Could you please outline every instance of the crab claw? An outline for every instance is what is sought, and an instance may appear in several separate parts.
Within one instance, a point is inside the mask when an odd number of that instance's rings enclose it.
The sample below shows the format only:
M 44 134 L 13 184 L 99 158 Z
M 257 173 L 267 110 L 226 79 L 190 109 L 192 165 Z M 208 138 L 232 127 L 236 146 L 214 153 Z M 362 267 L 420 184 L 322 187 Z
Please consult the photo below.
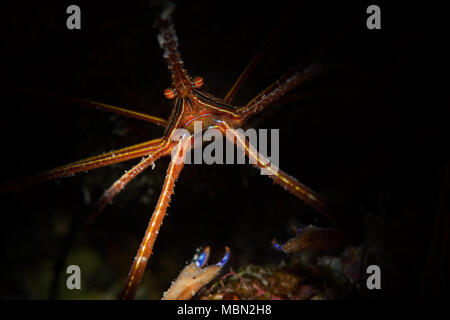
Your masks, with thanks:
M 223 267 L 228 261 L 230 257 L 231 253 L 229 247 L 226 246 L 225 249 L 225 253 L 222 259 L 217 263 L 216 262 L 216 266 Z
M 228 261 L 230 257 L 230 249 L 225 246 L 225 253 L 222 259 L 214 265 L 206 266 L 210 252 L 210 248 L 206 247 L 201 253 L 195 255 L 193 261 L 184 268 L 168 290 L 164 295 L 162 299 L 167 300 L 191 299 L 201 288 L 207 284 L 218 275 L 222 268 Z
M 199 268 L 203 268 L 206 264 L 209 258 L 210 251 L 210 247 L 209 246 L 205 248 L 201 254 L 195 257 L 194 256 L 194 261 L 195 265 Z
M 201 254 L 195 256 L 194 259 L 195 266 L 200 269 L 205 267 L 208 261 L 210 253 L 210 247 L 208 246 L 203 250 Z M 225 247 L 225 253 L 222 259 L 218 262 L 215 265 L 221 268 L 227 263 L 230 257 L 231 253 L 229 247 Z

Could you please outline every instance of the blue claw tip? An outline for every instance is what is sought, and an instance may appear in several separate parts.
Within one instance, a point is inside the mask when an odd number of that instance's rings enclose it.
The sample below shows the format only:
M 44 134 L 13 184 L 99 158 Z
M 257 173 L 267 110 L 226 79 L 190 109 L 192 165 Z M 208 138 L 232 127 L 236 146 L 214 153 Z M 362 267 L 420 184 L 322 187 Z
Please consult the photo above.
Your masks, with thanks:
M 196 258 L 195 263 L 198 268 L 202 268 L 207 262 L 209 257 L 210 249 L 209 247 L 206 247 L 200 255 Z
M 283 250 L 282 245 L 278 244 L 275 239 L 272 241 L 272 246 L 277 250 L 281 251 Z
M 228 261 L 230 257 L 230 255 L 231 253 L 229 248 L 227 247 L 226 246 L 226 251 L 224 256 L 216 265 L 220 267 L 223 267 Z

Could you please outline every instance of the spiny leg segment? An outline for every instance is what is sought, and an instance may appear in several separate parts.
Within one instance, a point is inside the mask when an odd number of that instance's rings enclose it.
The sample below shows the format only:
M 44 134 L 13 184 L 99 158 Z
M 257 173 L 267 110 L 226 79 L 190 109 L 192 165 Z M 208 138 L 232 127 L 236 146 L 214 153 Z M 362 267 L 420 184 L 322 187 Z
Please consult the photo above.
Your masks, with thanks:
M 77 164 L 89 162 L 95 160 L 97 160 L 107 158 L 111 156 L 117 156 L 134 151 L 146 148 L 152 149 L 156 149 L 161 146 L 162 142 L 163 142 L 163 138 L 159 138 L 144 142 L 130 146 L 108 152 L 84 159 L 77 161 L 71 163 L 63 166 L 58 167 L 60 168 L 65 167 Z
M 114 183 L 111 187 L 106 190 L 97 205 L 98 210 L 101 211 L 105 208 L 106 205 L 110 203 L 117 194 L 133 179 L 149 166 L 151 165 L 161 157 L 166 155 L 170 153 L 172 147 L 166 142 L 157 149 L 153 151 L 130 170 L 128 171 L 117 180 Z
M 151 141 L 150 141 L 114 151 L 109 152 L 104 154 L 77 161 L 69 164 L 58 167 L 36 175 L 8 183 L 0 187 L 0 192 L 4 192 L 18 189 L 38 183 L 53 179 L 71 176 L 79 172 L 86 171 L 133 159 L 140 157 L 146 156 L 161 147 L 162 139 L 156 139 Z
M 280 170 L 275 164 L 271 163 L 266 157 L 256 150 L 256 148 L 249 143 L 243 135 L 233 128 L 223 120 L 221 129 L 223 133 L 230 142 L 237 145 L 248 157 L 256 167 L 266 171 L 266 172 L 273 181 L 323 214 L 333 221 L 335 217 L 334 213 L 328 208 L 324 199 L 317 193 L 286 173 Z
M 293 177 L 282 171 L 273 164 L 268 165 L 269 160 L 261 154 L 237 131 L 232 128 L 244 124 L 251 116 L 260 112 L 267 107 L 278 101 L 291 91 L 299 87 L 307 81 L 319 73 L 322 69 L 321 65 L 314 64 L 302 72 L 295 69 L 286 73 L 259 94 L 243 107 L 237 109 L 238 116 L 237 120 L 230 119 L 230 123 L 233 123 L 233 127 L 228 122 L 224 121 L 219 126 L 228 140 L 235 144 L 252 160 L 253 164 L 263 170 L 267 170 L 273 181 L 326 216 L 333 222 L 335 218 L 335 214 L 328 207 L 324 199 L 317 193 L 303 184 Z M 228 93 L 224 100 L 230 101 L 242 84 L 242 83 L 254 67 L 254 61 L 259 59 L 261 52 L 265 48 L 266 44 L 264 44 L 233 86 Z
M 185 143 L 189 143 L 190 148 L 190 138 L 186 138 L 176 145 L 167 173 L 163 188 L 145 234 L 130 270 L 122 296 L 123 300 L 133 299 L 143 276 L 147 262 L 151 254 L 158 233 L 164 217 L 174 189 L 174 184 L 184 165 L 184 160 L 187 150 Z M 163 56 L 166 59 L 174 87 L 181 90 L 190 86 L 190 78 L 183 66 L 181 55 L 178 50 L 178 40 L 174 26 L 171 20 L 171 16 L 174 9 L 174 3 L 166 2 L 156 18 L 156 26 L 158 30 L 158 39 L 160 46 L 164 51 Z M 184 111 L 184 99 L 177 97 L 174 102 L 174 106 L 172 110 L 166 130 L 164 134 L 166 140 L 170 140 L 178 125 Z
M 244 106 L 237 110 L 240 116 L 239 124 L 245 123 L 251 116 L 260 112 L 268 106 L 274 103 L 289 92 L 302 85 L 321 71 L 321 66 L 317 64 L 314 64 L 302 72 L 295 70 L 288 72 L 264 90 Z
M 163 220 L 173 192 L 176 179 L 177 179 L 184 165 L 184 160 L 189 147 L 191 146 L 190 138 L 186 138 L 178 143 L 175 147 L 167 172 L 164 184 L 157 204 L 135 258 L 130 270 L 122 297 L 123 300 L 133 299 L 136 293 L 138 286 L 141 281 L 148 260 L 151 254 L 158 233 Z

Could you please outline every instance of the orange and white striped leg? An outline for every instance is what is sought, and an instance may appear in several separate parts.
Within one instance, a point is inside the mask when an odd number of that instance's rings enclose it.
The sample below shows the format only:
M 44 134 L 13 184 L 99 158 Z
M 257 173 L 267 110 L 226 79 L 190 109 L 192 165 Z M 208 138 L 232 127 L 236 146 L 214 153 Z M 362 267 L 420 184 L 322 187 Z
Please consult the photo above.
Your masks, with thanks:
M 120 107 L 107 104 L 86 99 L 79 98 L 65 95 L 59 93 L 36 89 L 24 87 L 20 87 L 16 90 L 27 92 L 54 99 L 60 101 L 67 102 L 73 104 L 80 105 L 105 111 L 140 120 L 156 124 L 160 126 L 165 127 L 168 123 L 166 119 L 161 118 L 125 108 Z
M 321 65 L 314 64 L 303 71 L 294 70 L 285 74 L 259 94 L 244 106 L 236 110 L 242 118 L 235 124 L 241 125 L 247 121 L 251 116 L 260 112 L 267 107 L 278 101 L 289 92 L 299 87 L 321 71 Z
M 184 165 L 185 156 L 187 152 L 186 147 L 186 141 L 190 141 L 188 139 L 180 141 L 174 148 L 176 148 L 172 154 L 172 159 L 169 165 L 162 191 L 157 204 L 135 258 L 130 270 L 122 297 L 125 300 L 133 299 L 140 283 L 148 260 L 151 254 L 158 233 L 163 220 L 173 192 L 175 182 L 179 175 Z
M 122 162 L 140 157 L 146 156 L 165 145 L 168 143 L 159 138 L 154 140 L 103 154 L 74 162 L 25 178 L 9 182 L 0 186 L 0 193 L 15 190 L 38 183 L 53 179 L 71 176 L 79 172 L 91 170 L 113 164 Z
M 230 125 L 225 122 L 222 122 L 222 129 L 228 140 L 238 146 L 248 157 L 253 165 L 265 171 L 266 174 L 277 184 L 278 184 L 291 193 L 302 200 L 315 209 L 326 216 L 333 222 L 335 218 L 335 215 L 328 207 L 325 200 L 317 193 L 303 184 L 293 177 L 282 171 L 274 164 L 269 161 L 266 157 L 257 151 L 255 147 L 250 144 L 246 139 L 245 136 L 238 131 L 233 129 Z
M 102 211 L 109 202 L 110 204 L 113 199 L 130 181 L 138 175 L 149 166 L 153 164 L 157 160 L 161 157 L 171 153 L 172 146 L 170 145 L 164 146 L 156 150 L 151 152 L 148 156 L 144 158 L 136 165 L 130 170 L 123 174 L 119 179 L 115 181 L 111 187 L 106 190 L 97 204 L 98 211 Z

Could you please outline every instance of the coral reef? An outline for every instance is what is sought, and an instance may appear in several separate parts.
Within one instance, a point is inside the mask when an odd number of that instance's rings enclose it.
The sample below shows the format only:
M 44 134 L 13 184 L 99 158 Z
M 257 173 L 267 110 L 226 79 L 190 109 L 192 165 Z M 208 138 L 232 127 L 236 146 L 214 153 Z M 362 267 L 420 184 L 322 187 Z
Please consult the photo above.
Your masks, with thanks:
M 195 298 L 203 300 L 297 300 L 311 299 L 316 300 L 353 298 L 362 290 L 360 285 L 361 247 L 350 247 L 336 255 L 318 255 L 314 252 L 303 252 L 289 258 L 289 262 L 274 266 L 265 266 L 249 265 L 241 266 L 236 272 L 232 269 L 208 288 L 203 288 Z

